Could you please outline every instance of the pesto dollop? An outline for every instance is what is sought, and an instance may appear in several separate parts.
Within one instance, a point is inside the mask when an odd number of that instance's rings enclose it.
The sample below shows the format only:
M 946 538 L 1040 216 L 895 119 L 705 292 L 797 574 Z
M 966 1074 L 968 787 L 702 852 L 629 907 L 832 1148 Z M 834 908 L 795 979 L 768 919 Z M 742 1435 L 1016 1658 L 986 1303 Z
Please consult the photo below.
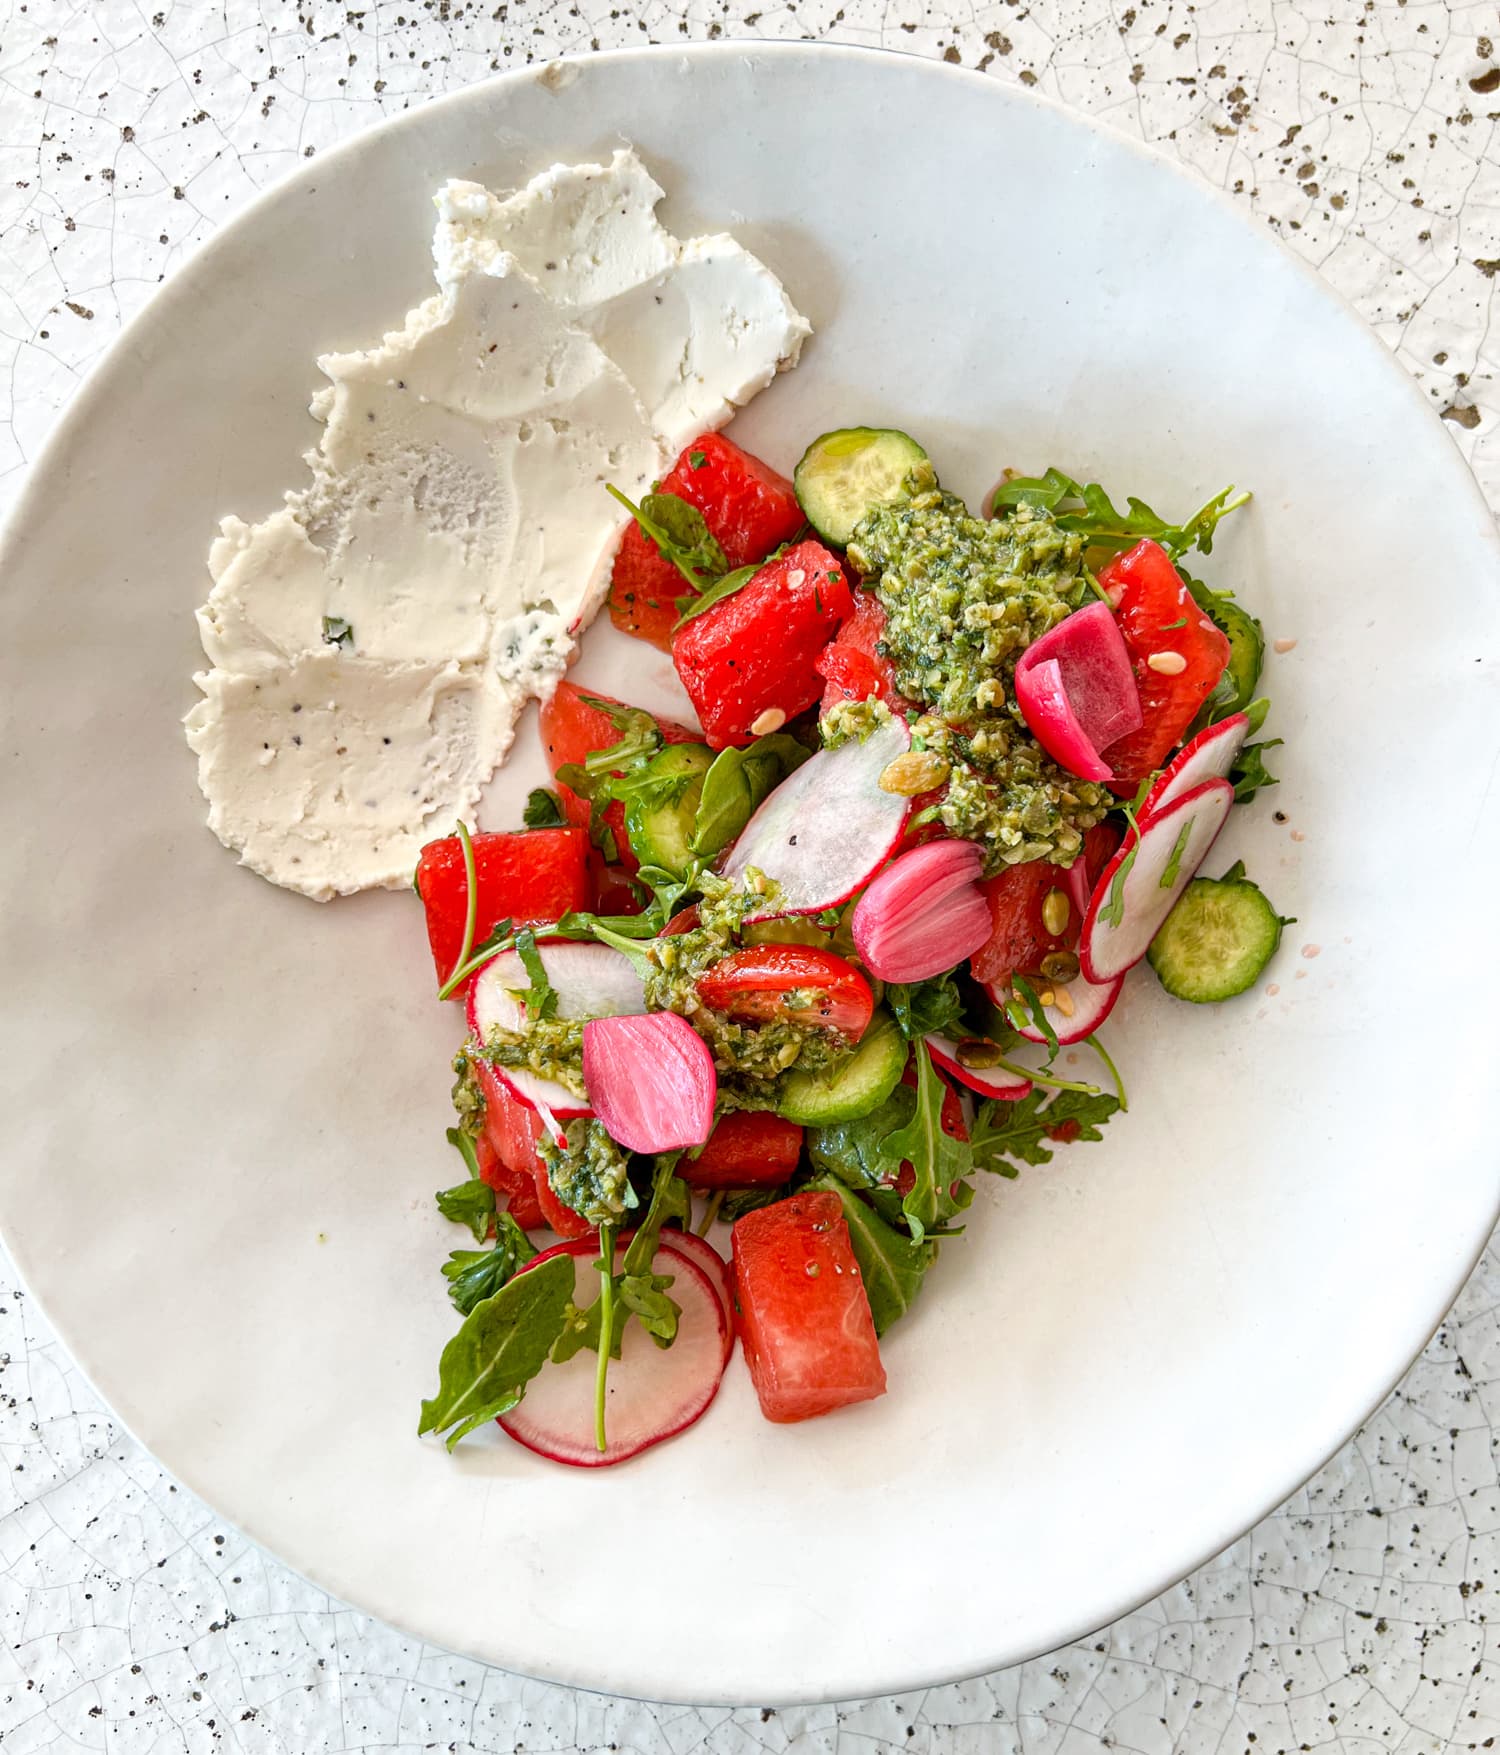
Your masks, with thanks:
M 582 1042 L 585 1019 L 544 1018 L 531 1023 L 523 1034 L 493 1028 L 478 1049 L 483 1058 L 496 1065 L 526 1071 L 561 1084 L 579 1098 L 585 1095 L 582 1068 Z
M 550 1185 L 558 1200 L 595 1226 L 616 1223 L 624 1212 L 640 1204 L 628 1180 L 629 1154 L 612 1139 L 602 1123 L 595 1119 L 578 1119 L 564 1129 L 564 1143 L 560 1148 L 545 1131 L 538 1148 L 546 1165 Z
M 698 924 L 693 930 L 648 942 L 652 967 L 644 980 L 648 1010 L 670 1010 L 685 1018 L 710 1047 L 720 1076 L 720 1098 L 735 1107 L 769 1107 L 774 1094 L 768 1087 L 792 1068 L 818 1073 L 850 1053 L 851 1045 L 837 1032 L 789 1018 L 745 1024 L 705 1005 L 696 990 L 699 978 L 748 939 L 747 917 L 774 905 L 775 888 L 751 872 L 749 889 L 738 890 L 706 873 Z M 785 999 L 794 1007 L 799 996 L 790 993 Z M 804 1003 L 812 1004 L 814 996 L 804 996 Z
M 909 477 L 910 497 L 872 510 L 858 525 L 847 552 L 887 614 L 879 646 L 894 666 L 897 689 L 923 709 L 912 725 L 913 748 L 944 759 L 952 769 L 937 815 L 953 833 L 984 845 L 987 870 L 1040 858 L 1068 866 L 1081 849 L 1084 830 L 1101 820 L 1114 802 L 1106 789 L 1068 774 L 1047 756 L 1028 729 L 1012 695 L 1016 661 L 1031 644 L 1082 604 L 1089 590 L 1080 536 L 1059 529 L 1049 513 L 1026 503 L 991 521 L 972 516 L 960 499 L 939 489 L 930 465 L 922 465 Z

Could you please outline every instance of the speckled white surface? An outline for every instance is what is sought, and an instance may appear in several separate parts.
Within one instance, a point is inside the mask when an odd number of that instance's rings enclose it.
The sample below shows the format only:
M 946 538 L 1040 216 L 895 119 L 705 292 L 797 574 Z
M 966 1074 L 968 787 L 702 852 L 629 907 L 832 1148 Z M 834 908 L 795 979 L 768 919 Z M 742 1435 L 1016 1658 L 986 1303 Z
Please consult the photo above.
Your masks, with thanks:
M 338 1605 L 229 1532 L 115 1429 L 0 1260 L 0 1748 L 115 1752 L 449 1750 L 973 1750 L 1414 1751 L 1490 1747 L 1500 1733 L 1500 1637 L 1486 1617 L 1500 1577 L 1500 1259 L 1492 1248 L 1441 1332 L 1392 1399 L 1316 1480 L 1219 1559 L 1140 1612 L 1046 1660 L 917 1696 L 790 1712 L 659 1709 L 530 1683 L 417 1645 Z M 1291 0 L 1019 1 L 792 0 L 760 12 L 702 0 L 684 6 L 372 0 L 362 9 L 274 0 L 147 5 L 13 3 L 0 12 L 0 493 L 6 504 L 78 379 L 184 254 L 293 163 L 383 116 L 506 67 L 572 50 L 727 36 L 827 38 L 927 53 L 1034 86 L 1173 150 L 1308 257 L 1375 326 L 1444 412 L 1494 506 L 1500 503 L 1500 426 L 1491 317 L 1500 299 L 1500 17 L 1493 5 Z

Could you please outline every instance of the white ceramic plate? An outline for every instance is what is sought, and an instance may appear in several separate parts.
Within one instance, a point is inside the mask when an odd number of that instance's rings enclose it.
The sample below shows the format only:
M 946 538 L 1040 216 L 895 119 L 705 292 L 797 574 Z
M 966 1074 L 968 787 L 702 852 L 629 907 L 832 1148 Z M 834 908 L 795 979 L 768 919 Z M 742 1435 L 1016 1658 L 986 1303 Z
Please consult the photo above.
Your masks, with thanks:
M 1309 1473 L 1375 1403 L 1435 1325 L 1493 1223 L 1500 1184 L 1490 1115 L 1500 928 L 1490 897 L 1500 843 L 1500 590 L 1493 525 L 1462 463 L 1411 383 L 1321 285 L 1208 191 L 1135 146 L 1015 91 L 921 61 L 843 49 L 731 47 L 618 55 L 476 87 L 319 159 L 228 228 L 137 321 L 78 399 L 33 478 L 4 549 L 0 616 L 6 798 L 1 1018 L 5 1234 L 62 1335 L 133 1432 L 221 1512 L 335 1594 L 429 1639 L 538 1676 L 649 1697 L 750 1702 L 852 1696 L 966 1675 L 1042 1650 L 1122 1612 L 1222 1546 Z M 763 1424 L 741 1366 L 698 1429 L 623 1468 L 591 1474 L 553 1468 L 495 1434 L 450 1456 L 414 1429 L 453 1318 L 437 1268 L 456 1238 L 429 1200 L 456 1170 L 442 1136 L 458 1014 L 433 1003 L 421 919 L 409 895 L 375 895 L 321 909 L 242 872 L 208 834 L 183 737 L 207 540 L 221 512 L 265 510 L 298 473 L 316 352 L 371 336 L 424 293 L 431 189 L 448 174 L 504 184 L 632 140 L 667 186 L 675 229 L 728 226 L 777 268 L 818 329 L 801 369 L 757 402 L 734 435 L 787 469 L 811 434 L 849 421 L 894 422 L 921 436 L 950 484 L 976 500 L 1005 466 L 1059 463 L 1177 509 L 1234 480 L 1258 491 L 1211 564 L 1295 651 L 1268 663 L 1283 784 L 1237 817 L 1225 839 L 1297 923 L 1272 974 L 1281 992 L 1199 1011 L 1166 1000 L 1143 973 L 1109 1032 L 1134 1096 L 1107 1139 L 981 1193 L 968 1230 L 885 1347 L 891 1393 L 877 1405 L 795 1429 Z M 596 685 L 665 703 L 666 662 L 596 629 L 581 668 Z M 486 819 L 507 826 L 539 760 L 518 758 Z

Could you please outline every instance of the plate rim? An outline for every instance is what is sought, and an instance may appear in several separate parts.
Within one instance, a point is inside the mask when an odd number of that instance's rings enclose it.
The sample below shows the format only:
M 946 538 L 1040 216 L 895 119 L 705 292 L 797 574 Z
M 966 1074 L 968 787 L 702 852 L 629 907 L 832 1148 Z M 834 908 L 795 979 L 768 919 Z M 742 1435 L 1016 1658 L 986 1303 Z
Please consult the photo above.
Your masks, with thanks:
M 1352 303 L 1278 235 L 1256 224 L 1226 191 L 1160 147 L 1036 89 L 1005 83 L 981 72 L 899 48 L 846 43 L 728 40 L 713 42 L 635 45 L 611 50 L 579 51 L 518 67 L 428 99 L 395 116 L 372 123 L 273 180 L 192 250 L 96 357 L 54 421 L 0 527 L 0 569 L 8 563 L 56 462 L 111 391 L 112 379 L 139 334 L 150 330 L 205 270 L 266 212 L 300 190 L 309 193 L 324 168 L 357 158 L 371 140 L 417 127 L 433 110 L 483 104 L 509 88 L 556 79 L 553 69 L 636 63 L 761 59 L 904 63 L 906 72 L 965 82 L 988 93 L 987 100 L 1042 112 L 1128 152 L 1207 198 L 1274 253 L 1354 329 L 1377 370 L 1400 380 L 1408 403 L 1441 428 L 1440 416 L 1415 379 Z M 1033 1643 L 999 1653 L 982 1669 L 931 1669 L 881 1685 L 882 1695 L 945 1686 L 1022 1664 L 1073 1643 L 1144 1606 L 1228 1549 L 1320 1472 L 1386 1402 L 1437 1333 L 1483 1256 L 1500 1216 L 1499 1179 L 1490 1212 L 1436 1312 L 1421 1317 L 1419 1337 L 1357 1419 L 1276 1490 L 1186 1566 L 1174 1559 L 1146 1585 L 1109 1595 L 1112 1606 L 1104 1617 L 1046 1632 Z M 361 1613 L 371 1613 L 256 1533 L 257 1520 L 223 1517 L 210 1491 L 157 1456 L 118 1413 L 89 1365 L 89 1350 L 34 1291 L 24 1252 L 7 1228 L 4 1241 L 27 1293 L 111 1418 L 157 1465 L 201 1499 L 219 1517 L 310 1585 Z M 710 1697 L 677 1693 L 633 1694 L 605 1681 L 579 1681 L 562 1663 L 520 1670 L 479 1658 L 507 1673 L 589 1693 L 690 1706 L 759 1706 L 765 1697 L 729 1691 Z M 1444 431 L 1445 465 L 1478 514 L 1474 534 L 1500 561 L 1500 528 L 1467 459 Z M 817 1685 L 777 1693 L 773 1705 L 801 1706 L 870 1697 L 867 1689 Z M 413 1640 L 434 1645 L 432 1637 L 398 1614 L 377 1611 L 377 1617 Z

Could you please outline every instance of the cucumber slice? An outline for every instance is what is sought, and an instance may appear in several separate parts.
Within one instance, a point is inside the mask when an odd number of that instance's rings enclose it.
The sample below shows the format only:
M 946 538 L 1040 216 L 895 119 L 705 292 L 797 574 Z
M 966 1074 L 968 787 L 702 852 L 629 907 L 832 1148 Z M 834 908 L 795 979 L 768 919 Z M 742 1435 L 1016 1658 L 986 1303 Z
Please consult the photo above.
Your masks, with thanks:
M 1229 640 L 1231 649 L 1223 680 L 1233 692 L 1215 703 L 1214 716 L 1217 721 L 1243 711 L 1254 698 L 1263 663 L 1264 637 L 1260 622 L 1232 600 L 1219 598 L 1213 600 L 1207 613 Z
M 704 778 L 715 757 L 703 744 L 679 744 L 666 746 L 655 755 L 626 798 L 625 821 L 630 847 L 641 865 L 657 865 L 681 878 L 694 862 L 691 842 Z
M 1147 959 L 1167 993 L 1193 1003 L 1216 1003 L 1241 994 L 1254 984 L 1278 949 L 1284 922 L 1261 890 L 1236 868 L 1220 880 L 1196 878 L 1189 884 L 1148 948 Z
M 784 1118 L 806 1126 L 820 1126 L 857 1119 L 880 1106 L 899 1083 L 908 1058 L 908 1045 L 889 1013 L 882 1010 L 876 1013 L 855 1051 L 824 1075 L 793 1071 L 783 1078 L 774 1108 Z
M 905 479 L 914 466 L 927 460 L 927 453 L 905 433 L 892 429 L 856 427 L 829 431 L 813 441 L 794 470 L 794 486 L 800 504 L 810 524 L 824 540 L 840 548 L 847 545 L 859 520 L 876 506 L 893 503 L 902 497 Z

